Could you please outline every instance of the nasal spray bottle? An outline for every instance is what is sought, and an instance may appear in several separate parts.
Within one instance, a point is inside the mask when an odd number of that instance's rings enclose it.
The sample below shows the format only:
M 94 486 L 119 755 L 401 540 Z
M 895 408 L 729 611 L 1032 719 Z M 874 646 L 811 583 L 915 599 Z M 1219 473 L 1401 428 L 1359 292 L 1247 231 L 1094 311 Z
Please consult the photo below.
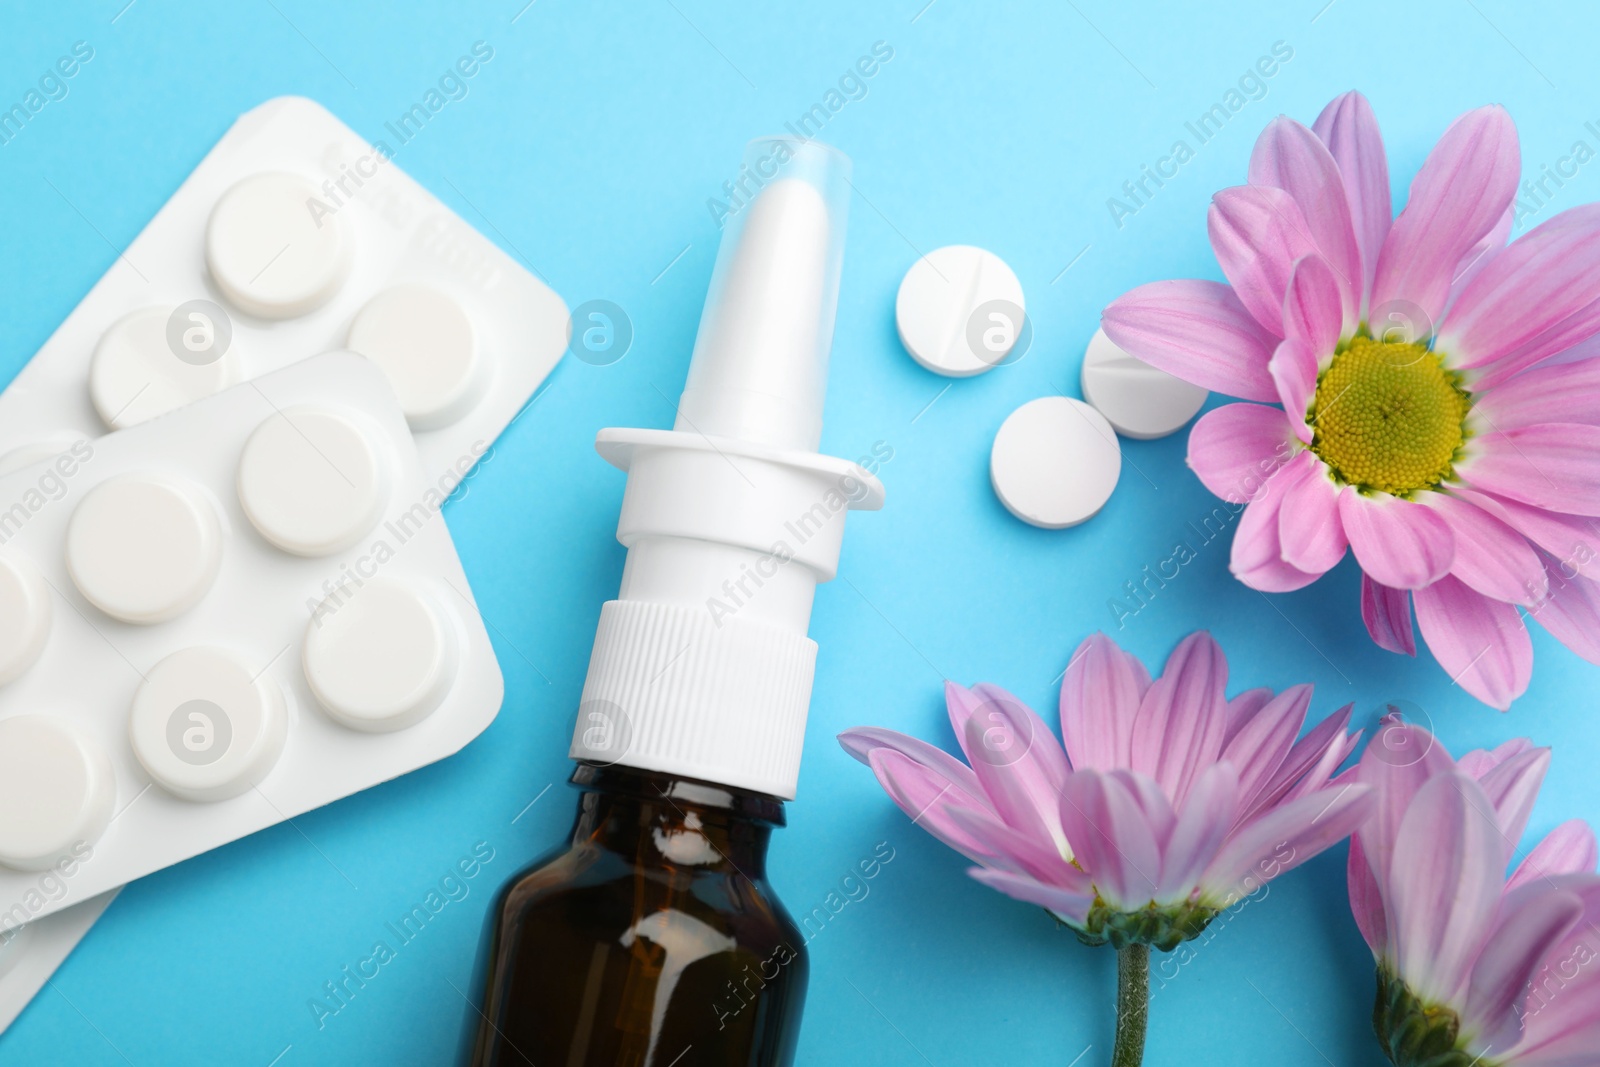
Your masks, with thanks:
M 884 488 L 858 465 L 817 453 L 838 292 L 849 189 L 847 157 L 817 142 L 778 137 L 751 142 L 744 162 L 760 186 L 727 222 L 674 429 L 603 429 L 596 440 L 599 455 L 628 474 L 617 538 L 628 550 L 619 597 L 603 606 L 570 753 L 580 797 L 570 844 L 513 878 L 489 916 L 488 972 L 473 1058 L 474 1067 L 669 1067 L 791 1064 L 809 969 L 803 937 L 766 880 L 766 846 L 795 793 L 817 649 L 807 632 L 816 585 L 836 575 L 847 510 L 881 508 Z

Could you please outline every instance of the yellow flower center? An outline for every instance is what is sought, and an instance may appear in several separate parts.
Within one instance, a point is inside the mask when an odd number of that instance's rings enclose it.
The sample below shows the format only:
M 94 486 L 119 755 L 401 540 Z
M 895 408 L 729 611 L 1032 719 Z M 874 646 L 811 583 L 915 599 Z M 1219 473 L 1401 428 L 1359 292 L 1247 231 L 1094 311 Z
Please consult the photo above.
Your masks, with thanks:
M 1464 421 L 1472 402 L 1455 373 L 1444 368 L 1438 355 L 1422 344 L 1381 341 L 1358 334 L 1319 377 L 1307 417 L 1314 434 L 1310 449 L 1330 467 L 1339 482 L 1404 497 L 1436 486 L 1452 474 L 1452 463 L 1467 434 Z

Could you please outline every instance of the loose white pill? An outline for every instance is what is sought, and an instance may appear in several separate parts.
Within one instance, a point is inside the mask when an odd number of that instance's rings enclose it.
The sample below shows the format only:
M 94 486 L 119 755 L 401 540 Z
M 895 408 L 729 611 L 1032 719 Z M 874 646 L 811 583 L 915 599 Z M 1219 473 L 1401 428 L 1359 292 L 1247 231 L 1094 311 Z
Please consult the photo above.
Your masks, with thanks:
M 1087 347 L 1081 373 L 1081 386 L 1084 397 L 1125 437 L 1142 440 L 1161 438 L 1179 430 L 1199 411 L 1209 396 L 1207 391 L 1146 363 L 1122 350 L 1101 330 L 1097 330 Z
M 236 182 L 217 202 L 210 217 L 205 240 L 206 263 L 212 278 L 228 302 L 241 311 L 271 320 L 301 316 L 325 304 L 340 290 L 351 269 L 354 244 L 341 214 L 313 213 L 307 205 L 322 201 L 323 193 L 309 181 L 295 174 L 267 171 Z
M 239 381 L 239 358 L 232 344 L 213 354 L 179 349 L 187 359 L 174 350 L 168 331 L 176 309 L 159 305 L 136 311 L 115 322 L 98 342 L 88 370 L 91 401 L 104 424 L 113 431 L 138 424 L 218 392 Z
M 23 675 L 36 663 L 48 642 L 52 618 L 50 588 L 31 561 L 0 547 L 0 686 L 10 683 Z
M 22 870 L 44 870 L 97 841 L 111 820 L 115 802 L 115 772 L 109 756 L 92 735 L 68 722 L 40 715 L 26 715 L 0 720 L 0 864 Z
M 1118 481 L 1121 464 L 1120 448 L 1114 430 L 1103 416 L 1088 404 L 1066 397 L 1044 397 L 1025 404 L 1008 416 L 997 434 L 991 454 L 991 479 L 995 492 L 1006 508 L 1023 521 L 1042 528 L 1057 529 L 1078 525 L 1095 515 L 1110 497 Z
M 1015 348 L 1028 332 L 1022 286 L 1012 269 L 994 254 L 977 247 L 956 245 L 940 248 L 919 259 L 904 276 L 896 299 L 896 320 L 902 344 L 919 364 L 935 373 L 951 377 L 974 376 L 1023 355 Z
M 238 469 L 237 490 L 245 515 L 265 539 L 284 551 L 300 556 L 321 557 L 350 547 L 375 526 L 388 499 L 388 475 L 382 456 L 362 427 L 334 410 L 303 406 L 282 410 L 261 423 L 246 442 Z
M 66 563 L 74 584 L 89 602 L 114 619 L 136 624 L 151 624 L 173 619 L 198 603 L 209 590 L 219 570 L 222 553 L 222 529 L 213 505 L 192 485 L 154 473 L 120 475 L 93 488 L 78 505 L 70 519 L 66 536 Z
M 245 793 L 268 775 L 281 755 L 287 734 L 288 717 L 283 692 L 278 683 L 231 652 L 199 646 L 173 653 L 151 669 L 134 697 L 129 720 L 130 739 L 136 758 L 155 782 L 177 797 L 198 801 L 218 801 Z
M 413 430 L 439 429 L 458 421 L 479 402 L 490 383 L 487 365 L 480 355 L 471 318 L 452 297 L 421 285 L 402 285 L 387 290 L 372 298 L 355 317 L 348 334 L 347 347 L 371 359 L 385 370 Z
M 353 590 L 341 589 L 321 603 L 308 626 L 303 647 L 304 672 L 313 694 L 329 716 L 348 727 L 369 732 L 389 732 L 409 727 L 433 712 L 448 693 L 456 675 L 457 651 L 454 632 L 428 595 L 399 580 L 377 579 Z

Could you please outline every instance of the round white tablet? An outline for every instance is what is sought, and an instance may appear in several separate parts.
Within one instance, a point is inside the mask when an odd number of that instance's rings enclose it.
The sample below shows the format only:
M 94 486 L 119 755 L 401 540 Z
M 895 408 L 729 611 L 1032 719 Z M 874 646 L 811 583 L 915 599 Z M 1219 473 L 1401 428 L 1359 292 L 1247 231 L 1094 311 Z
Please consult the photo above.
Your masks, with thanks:
M 349 331 L 347 347 L 371 359 L 385 370 L 413 430 L 433 430 L 456 422 L 477 404 L 489 385 L 487 364 L 480 356 L 472 320 L 454 298 L 422 285 L 402 285 L 387 290 L 372 298 L 356 316 Z
M 1095 515 L 1110 497 L 1118 481 L 1121 465 L 1120 448 L 1115 433 L 1104 417 L 1088 404 L 1066 397 L 1045 397 L 1029 402 L 1012 413 L 1001 426 L 992 448 L 990 469 L 993 488 L 1005 507 L 1021 520 L 1041 528 L 1056 529 L 1078 525 Z
M 91 401 L 104 424 L 113 431 L 135 425 L 216 393 L 239 380 L 239 359 L 231 344 L 214 356 L 182 358 L 174 351 L 169 338 L 169 328 L 175 309 L 169 306 L 154 306 L 130 313 L 113 324 L 99 340 L 88 369 Z
M 1207 391 L 1146 363 L 1122 350 L 1101 330 L 1097 330 L 1087 347 L 1081 373 L 1081 386 L 1084 397 L 1125 437 L 1142 440 L 1155 439 L 1172 434 L 1189 422 L 1205 403 L 1209 395 Z
M 97 840 L 111 820 L 115 801 L 115 773 L 109 756 L 92 735 L 69 722 L 40 715 L 24 715 L 0 720 L 0 864 L 22 870 L 45 870 L 76 850 Z
M 458 659 L 454 632 L 429 596 L 409 584 L 394 579 L 378 579 L 352 590 L 335 592 L 317 608 L 306 632 L 303 650 L 304 671 L 312 692 L 330 717 L 348 727 L 369 732 L 397 731 L 419 722 L 439 706 L 453 683 Z
M 241 311 L 267 319 L 284 319 L 304 315 L 326 303 L 340 290 L 350 271 L 354 245 L 342 214 L 313 213 L 307 205 L 324 200 L 322 191 L 299 175 L 266 171 L 241 180 L 224 193 L 211 212 L 205 239 L 205 254 L 210 275 L 228 302 Z
M 181 798 L 198 801 L 217 801 L 239 795 L 259 783 L 274 767 L 283 749 L 287 733 L 288 717 L 283 691 L 277 682 L 228 651 L 198 646 L 173 653 L 150 670 L 134 698 L 128 723 L 132 748 L 141 765 L 162 788 Z
M 198 603 L 210 588 L 218 572 L 222 554 L 222 529 L 214 508 L 198 489 L 186 483 L 153 473 L 123 474 L 94 487 L 80 502 L 69 521 L 66 536 L 66 563 L 73 582 L 85 598 L 107 615 L 126 623 L 151 624 L 173 619 Z
M 266 540 L 286 552 L 307 557 L 326 556 L 352 546 L 377 523 L 388 496 L 388 477 L 381 453 L 359 425 L 334 410 L 304 406 L 285 409 L 262 422 L 246 442 L 238 469 L 237 490 L 245 515 Z
M 49 587 L 31 561 L 0 547 L 0 686 L 12 682 L 28 671 L 37 661 L 48 641 L 51 627 L 52 609 Z
M 919 259 L 905 275 L 896 298 L 896 323 L 904 347 L 920 365 L 935 373 L 952 377 L 970 377 L 1021 357 L 1018 342 L 1026 339 L 1028 328 L 1022 287 L 1014 272 L 997 256 L 979 247 L 957 245 L 940 248 Z

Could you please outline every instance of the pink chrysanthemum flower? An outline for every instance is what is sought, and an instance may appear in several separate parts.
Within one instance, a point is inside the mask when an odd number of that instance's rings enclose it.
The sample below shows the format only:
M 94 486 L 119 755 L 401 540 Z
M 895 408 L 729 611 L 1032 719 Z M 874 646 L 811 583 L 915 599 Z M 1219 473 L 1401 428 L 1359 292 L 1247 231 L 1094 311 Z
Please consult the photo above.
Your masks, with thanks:
M 1519 739 L 1454 761 L 1427 731 L 1395 721 L 1383 728 L 1364 754 L 1355 777 L 1375 790 L 1377 807 L 1352 840 L 1348 877 L 1353 912 L 1379 966 L 1373 1026 L 1390 1061 L 1400 1067 L 1570 1067 L 1600 1064 L 1600 885 L 1595 834 L 1581 819 L 1562 824 L 1531 851 L 1508 878 L 1506 873 L 1549 763 L 1550 751 Z
M 1227 699 L 1228 664 L 1216 642 L 1203 631 L 1183 640 L 1155 681 L 1141 663 L 1101 633 L 1079 646 L 1064 676 L 1059 705 L 1064 748 L 1037 714 L 1000 687 L 946 685 L 948 712 L 967 764 L 915 738 L 878 728 L 857 728 L 839 735 L 845 751 L 870 766 L 889 796 L 924 829 L 977 863 L 971 876 L 1011 897 L 1047 908 L 1092 944 L 1113 944 L 1122 955 L 1124 995 L 1119 1001 L 1118 1064 L 1139 1062 L 1127 1043 L 1141 1038 L 1149 946 L 1168 951 L 1203 931 L 1213 917 L 1272 878 L 1342 840 L 1370 811 L 1369 787 L 1332 776 L 1360 739 L 1347 733 L 1348 705 L 1299 739 L 1313 689 L 1307 684 L 1278 693 L 1256 688 Z M 1126 1024 L 1137 1014 L 1137 1036 Z
M 1251 155 L 1247 184 L 1216 193 L 1209 215 L 1210 242 L 1230 285 L 1198 280 L 1163 281 L 1136 288 L 1104 310 L 1104 331 L 1129 353 L 1205 388 L 1249 401 L 1210 411 L 1191 430 L 1188 461 L 1209 490 L 1245 508 L 1233 541 L 1231 570 L 1244 583 L 1269 593 L 1304 588 L 1351 550 L 1363 572 L 1361 613 L 1375 642 L 1388 649 L 1415 655 L 1411 611 L 1436 659 L 1465 690 L 1503 711 L 1529 684 L 1533 655 L 1520 606 L 1583 658 L 1600 660 L 1600 568 L 1591 516 L 1600 516 L 1600 367 L 1591 342 L 1600 331 L 1600 204 L 1569 209 L 1507 246 L 1520 167 L 1516 129 L 1505 109 L 1489 106 L 1462 115 L 1444 134 L 1414 178 L 1406 208 L 1392 222 L 1387 162 L 1375 117 L 1366 99 L 1353 91 L 1333 100 L 1310 128 L 1281 116 L 1265 129 Z

